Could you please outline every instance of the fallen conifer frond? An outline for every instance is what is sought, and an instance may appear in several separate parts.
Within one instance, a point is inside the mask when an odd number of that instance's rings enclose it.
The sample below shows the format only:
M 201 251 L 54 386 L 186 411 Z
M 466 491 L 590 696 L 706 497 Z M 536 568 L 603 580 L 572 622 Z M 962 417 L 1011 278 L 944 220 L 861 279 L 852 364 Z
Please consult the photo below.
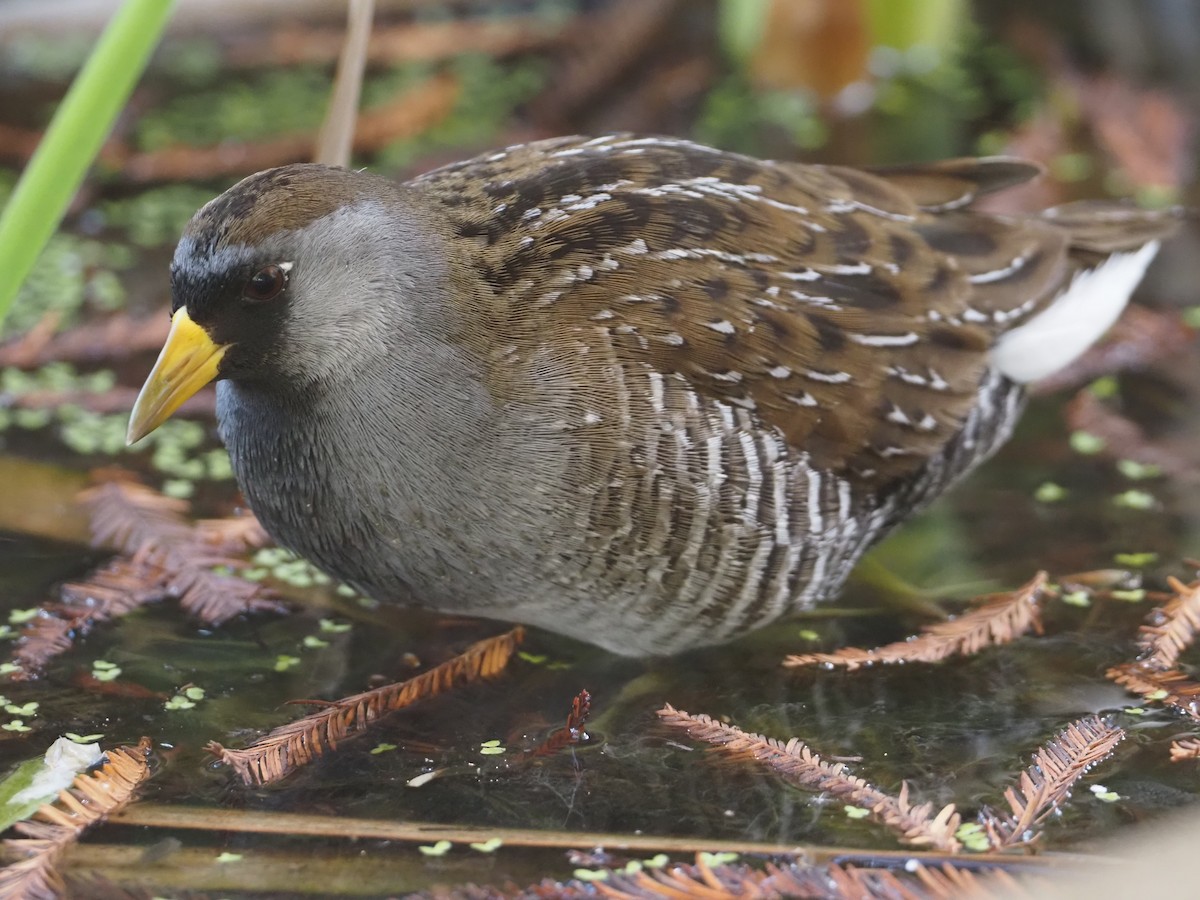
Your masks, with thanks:
M 58 603 L 47 604 L 25 627 L 11 657 L 21 669 L 14 678 L 31 678 L 52 658 L 64 652 L 100 622 L 124 615 L 141 605 L 175 597 L 188 613 L 213 626 L 244 612 L 283 612 L 284 606 L 269 596 L 266 587 L 222 571 L 241 554 L 269 542 L 266 533 L 252 516 L 189 523 L 185 517 L 189 505 L 129 480 L 107 480 L 85 492 L 80 499 L 90 513 L 95 542 L 115 548 L 122 554 L 80 580 L 62 585 Z
M 869 665 L 920 662 L 937 662 L 952 656 L 972 655 L 987 647 L 1008 643 L 1031 630 L 1041 631 L 1040 613 L 1047 582 L 1046 572 L 1040 572 L 1029 582 L 1017 590 L 986 596 L 981 606 L 953 619 L 930 626 L 919 636 L 874 649 L 844 648 L 828 653 L 814 653 L 788 656 L 783 663 L 785 667 L 825 666 L 830 667 L 843 667 L 850 671 Z
M 1142 695 L 1144 699 L 1162 703 L 1175 709 L 1194 719 L 1200 720 L 1200 684 L 1184 672 L 1176 669 L 1163 671 L 1152 665 L 1147 665 L 1142 662 L 1133 662 L 1112 667 L 1107 670 L 1106 676 L 1132 692 Z
M 56 898 L 62 895 L 65 888 L 59 865 L 63 853 L 87 829 L 128 804 L 149 773 L 147 758 L 150 747 L 149 739 L 144 737 L 137 747 L 119 747 L 107 752 L 107 761 L 95 771 L 78 775 L 69 789 L 63 790 L 54 804 L 45 804 L 28 820 L 16 824 L 13 829 L 25 837 L 4 841 L 9 854 L 23 857 L 0 870 L 0 900 Z
M 1140 627 L 1138 643 L 1142 651 L 1141 662 L 1152 664 L 1164 670 L 1173 668 L 1182 652 L 1194 643 L 1197 632 L 1200 628 L 1200 581 L 1187 585 L 1174 578 L 1167 578 L 1173 593 L 1171 600 L 1161 609 L 1157 609 L 1150 615 L 1148 623 Z
M 1028 884 L 996 866 L 964 868 L 947 863 L 891 868 L 832 863 L 815 864 L 793 855 L 785 855 L 756 866 L 738 861 L 720 862 L 707 853 L 699 853 L 693 863 L 654 862 L 653 866 L 636 861 L 621 868 L 590 869 L 565 883 L 547 880 L 529 886 L 468 884 L 412 895 L 417 898 L 468 900 L 493 900 L 543 898 L 609 898 L 613 900 L 685 900 L 690 897 L 723 900 L 803 897 L 809 900 L 958 900 L 965 897 L 994 897 L 1017 898 L 1034 896 Z
M 844 764 L 827 762 L 796 737 L 784 742 L 718 722 L 706 715 L 693 715 L 666 704 L 657 714 L 665 725 L 686 730 L 691 737 L 716 746 L 721 752 L 748 755 L 767 766 L 790 783 L 807 790 L 827 792 L 844 804 L 867 809 L 873 819 L 896 832 L 901 843 L 935 848 L 947 852 L 956 852 L 962 847 L 954 835 L 962 821 L 953 804 L 947 805 L 934 815 L 932 802 L 914 806 L 909 800 L 907 783 L 903 784 L 897 797 L 890 795 L 849 772 Z
M 1006 789 L 1005 798 L 1011 811 L 1007 814 L 985 812 L 980 818 L 992 846 L 1000 848 L 1030 843 L 1038 837 L 1034 829 L 1057 809 L 1067 798 L 1076 782 L 1093 767 L 1111 754 L 1115 747 L 1126 735 L 1124 730 L 1095 716 L 1089 716 L 1073 723 L 1036 751 L 1031 765 L 1021 774 L 1018 786 Z
M 230 750 L 214 740 L 206 748 L 232 768 L 247 785 L 260 785 L 274 782 L 336 747 L 339 742 L 360 734 L 385 715 L 456 687 L 496 675 L 505 668 L 512 654 L 524 637 L 524 628 L 518 627 L 507 633 L 478 642 L 456 657 L 414 678 L 367 691 L 330 703 L 321 710 L 278 728 L 244 748 Z
M 1163 607 L 1154 609 L 1139 630 L 1138 643 L 1141 653 L 1137 660 L 1108 668 L 1106 676 L 1132 692 L 1174 708 L 1194 719 L 1200 720 L 1200 684 L 1176 666 L 1180 654 L 1194 643 L 1200 624 L 1200 581 L 1186 585 L 1171 577 L 1169 583 L 1174 595 Z

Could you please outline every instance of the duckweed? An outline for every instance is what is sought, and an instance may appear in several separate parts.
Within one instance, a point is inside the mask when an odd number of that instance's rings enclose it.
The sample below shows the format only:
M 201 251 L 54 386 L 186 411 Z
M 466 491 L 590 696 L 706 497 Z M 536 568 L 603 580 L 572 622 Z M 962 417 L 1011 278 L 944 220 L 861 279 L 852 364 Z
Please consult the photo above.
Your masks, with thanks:
M 265 570 L 264 574 L 255 580 L 259 580 L 267 574 L 276 579 L 297 588 L 307 588 L 317 585 L 327 585 L 331 583 L 330 578 L 307 561 L 282 548 L 264 548 L 256 553 L 252 561 L 254 568 L 250 571 Z
M 1153 464 L 1146 464 L 1130 459 L 1120 459 L 1117 464 L 1118 471 L 1125 477 L 1131 480 L 1141 480 L 1158 477 L 1163 473 L 1160 466 Z
M 125 248 L 64 233 L 54 234 L 43 250 L 4 323 L 0 336 L 6 337 L 29 330 L 47 313 L 57 313 L 62 325 L 73 324 L 84 305 L 99 310 L 111 310 L 122 306 L 126 299 L 124 287 L 113 271 L 128 268 L 133 259 Z
M 444 855 L 451 849 L 452 845 L 450 841 L 443 839 L 432 845 L 418 845 L 418 849 L 423 855 L 436 857 Z
M 1158 553 L 1154 552 L 1148 552 L 1128 553 L 1114 553 L 1114 561 L 1121 566 L 1131 568 L 1142 568 L 1154 564 L 1158 559 Z
M 1104 449 L 1105 441 L 1101 438 L 1086 431 L 1075 431 L 1070 436 L 1069 441 L 1071 449 L 1082 455 L 1094 455 Z
M 194 495 L 195 487 L 193 482 L 183 479 L 165 479 L 161 489 L 163 494 L 168 497 L 176 499 L 189 499 Z
M 1037 502 L 1046 504 L 1058 502 L 1065 498 L 1067 493 L 1065 489 L 1056 483 L 1050 482 L 1045 482 L 1038 487 L 1034 493 L 1034 497 Z
M 178 184 L 144 192 L 130 198 L 109 202 L 102 207 L 102 213 L 110 224 L 124 230 L 133 244 L 144 247 L 174 245 L 184 227 L 198 209 L 211 199 L 213 194 L 211 190 L 187 184 Z
M 1157 504 L 1154 496 L 1145 491 L 1135 490 L 1129 490 L 1113 497 L 1113 503 L 1120 507 L 1139 510 L 1150 510 Z

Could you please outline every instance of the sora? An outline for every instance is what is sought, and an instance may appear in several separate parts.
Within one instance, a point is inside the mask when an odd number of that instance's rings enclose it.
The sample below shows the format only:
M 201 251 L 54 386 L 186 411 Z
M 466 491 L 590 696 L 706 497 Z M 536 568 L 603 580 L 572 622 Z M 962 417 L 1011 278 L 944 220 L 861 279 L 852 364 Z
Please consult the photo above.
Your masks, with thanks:
M 129 438 L 146 435 L 204 383 L 218 379 L 218 419 L 238 479 L 254 512 L 277 540 L 373 598 L 539 625 L 629 655 L 663 654 L 721 641 L 833 596 L 865 548 L 995 450 L 1008 436 L 1022 404 L 1022 385 L 1068 364 L 1115 321 L 1173 219 L 1104 202 L 1073 205 L 1022 218 L 972 212 L 975 197 L 1027 180 L 1037 169 L 1008 159 L 964 160 L 872 171 L 760 161 L 675 139 L 614 136 L 549 140 L 492 153 L 398 184 L 373 174 L 295 164 L 250 176 L 202 208 L 188 225 L 172 263 L 173 318 L 170 336 L 133 412 Z

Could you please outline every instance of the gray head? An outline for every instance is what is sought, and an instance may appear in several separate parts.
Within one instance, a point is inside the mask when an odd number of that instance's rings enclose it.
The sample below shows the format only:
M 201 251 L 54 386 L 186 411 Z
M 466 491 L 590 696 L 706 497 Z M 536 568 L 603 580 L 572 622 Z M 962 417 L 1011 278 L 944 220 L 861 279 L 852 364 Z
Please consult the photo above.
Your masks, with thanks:
M 265 171 L 245 179 L 202 208 L 188 224 L 171 264 L 172 330 L 131 418 L 129 438 L 132 442 L 155 428 L 195 391 L 213 379 L 302 388 L 353 371 L 404 344 L 403 334 L 428 335 L 428 316 L 436 316 L 445 276 L 444 254 L 437 252 L 436 224 L 405 188 L 379 176 L 318 165 L 296 164 Z
M 415 314 L 404 301 L 429 296 L 428 283 L 439 280 L 438 254 L 429 253 L 432 236 L 399 185 L 377 175 L 303 163 L 268 170 L 247 178 L 202 208 L 189 223 L 177 248 L 171 268 L 173 312 L 183 309 L 223 352 L 217 379 L 310 381 L 353 368 L 364 359 L 387 351 L 390 336 Z

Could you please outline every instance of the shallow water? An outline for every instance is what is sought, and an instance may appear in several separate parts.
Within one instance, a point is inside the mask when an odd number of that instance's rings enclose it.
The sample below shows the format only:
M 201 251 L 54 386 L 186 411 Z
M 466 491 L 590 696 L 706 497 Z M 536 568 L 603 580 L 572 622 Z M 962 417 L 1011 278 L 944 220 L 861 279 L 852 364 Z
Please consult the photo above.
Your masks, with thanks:
M 1186 720 L 1138 700 L 1104 678 L 1105 668 L 1134 656 L 1133 638 L 1150 604 L 1099 599 L 1086 609 L 1050 603 L 1044 637 L 1028 637 L 968 659 L 846 672 L 784 670 L 785 654 L 901 640 L 929 620 L 912 611 L 885 610 L 880 589 L 857 582 L 837 604 L 731 644 L 660 661 L 631 661 L 536 630 L 503 677 L 431 699 L 390 719 L 274 787 L 245 788 L 202 749 L 212 739 L 234 747 L 303 713 L 287 700 L 337 698 L 421 671 L 504 626 L 404 610 L 367 607 L 328 588 L 280 588 L 309 607 L 286 617 L 260 615 L 202 629 L 168 601 L 98 627 L 34 681 L 0 685 L 11 705 L 40 703 L 25 732 L 0 730 L 0 769 L 39 754 L 60 733 L 102 734 L 105 746 L 153 739 L 156 773 L 140 796 L 153 809 L 217 812 L 194 828 L 114 824 L 98 830 L 70 858 L 121 883 L 142 879 L 160 893 L 186 888 L 234 896 L 373 896 L 441 884 L 568 877 L 574 867 L 560 850 L 512 832 L 508 845 L 491 854 L 469 849 L 462 838 L 446 856 L 430 857 L 415 849 L 442 833 L 409 829 L 406 838 L 351 837 L 366 819 L 479 829 L 478 837 L 531 829 L 587 846 L 594 834 L 688 839 L 688 846 L 711 848 L 716 841 L 883 852 L 900 848 L 883 827 L 847 817 L 840 806 L 788 786 L 750 762 L 722 759 L 658 724 L 654 711 L 666 703 L 778 738 L 798 736 L 827 758 L 854 757 L 853 772 L 892 792 L 906 779 L 918 798 L 958 805 L 968 817 L 984 804 L 996 806 L 1038 745 L 1087 712 L 1109 715 L 1131 735 L 1046 826 L 1045 851 L 1093 851 L 1099 838 L 1135 834 L 1132 826 L 1194 801 L 1200 788 L 1194 765 L 1168 763 L 1169 740 L 1194 731 Z M 1200 472 L 1200 364 L 1192 352 L 1161 369 L 1120 375 L 1110 403 L 1186 464 L 1187 474 L 1131 481 L 1110 455 L 1073 451 L 1062 411 L 1069 394 L 1035 399 L 1014 440 L 989 464 L 894 536 L 873 557 L 895 576 L 943 600 L 951 612 L 972 595 L 1018 586 L 1042 568 L 1054 575 L 1115 566 L 1115 554 L 1155 553 L 1142 574 L 1148 587 L 1162 589 L 1166 575 L 1192 577 L 1182 559 L 1200 554 L 1196 472 Z M 56 417 L 43 426 L 0 430 L 5 499 L 0 501 L 0 608 L 24 610 L 54 599 L 58 583 L 79 578 L 107 557 L 78 541 L 83 517 L 67 505 L 89 468 L 113 462 L 103 442 L 117 424 Z M 195 500 L 198 514 L 223 514 L 237 503 L 234 486 L 217 476 L 210 421 L 178 440 L 182 449 L 120 456 L 156 486 L 178 482 L 203 459 Z M 1152 305 L 1179 306 L 1196 303 L 1192 274 L 1200 240 L 1194 228 L 1167 251 L 1142 294 Z M 564 720 L 574 695 L 585 687 L 594 699 L 589 742 L 523 767 L 511 765 L 517 751 L 535 745 Z M 166 237 L 160 236 L 118 268 L 132 306 L 151 309 L 162 297 Z M 113 211 L 79 220 L 77 230 L 106 240 L 122 231 Z M 187 684 L 202 686 L 206 696 L 191 709 L 165 709 L 168 698 Z M 98 659 L 120 666 L 121 676 L 107 687 L 82 681 Z M 134 384 L 149 367 L 150 354 L 120 363 L 121 383 Z M 328 834 L 302 837 L 296 820 L 267 819 L 257 813 L 304 814 L 307 828 L 324 821 Z M 1047 481 L 1066 489 L 1057 503 L 1034 499 Z M 188 197 L 154 201 L 165 222 Z M 444 774 L 418 789 L 405 783 L 431 769 Z M 1101 783 L 1121 799 L 1103 802 L 1088 788 Z M 350 628 L 336 633 L 321 629 L 322 618 Z M 494 739 L 508 754 L 480 753 Z M 299 661 L 277 672 L 281 655 Z M 1127 491 L 1147 495 L 1130 506 Z

